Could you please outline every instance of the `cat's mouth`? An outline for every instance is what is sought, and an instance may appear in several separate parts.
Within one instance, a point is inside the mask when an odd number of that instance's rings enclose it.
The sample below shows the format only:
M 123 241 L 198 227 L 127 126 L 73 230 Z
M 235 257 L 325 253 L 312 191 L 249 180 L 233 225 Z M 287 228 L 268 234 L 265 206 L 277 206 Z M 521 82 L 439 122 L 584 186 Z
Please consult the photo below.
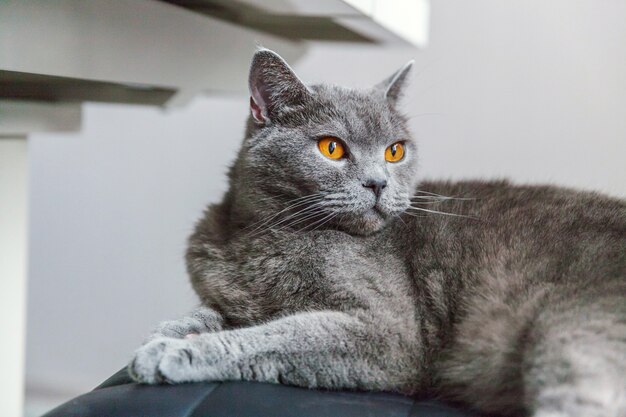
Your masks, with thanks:
M 358 210 L 353 210 L 342 215 L 338 219 L 336 224 L 343 230 L 351 234 L 358 235 L 368 235 L 376 232 L 382 229 L 388 221 L 396 213 L 389 211 L 391 210 L 379 201 L 373 201 L 366 205 L 365 204 Z
M 387 216 L 381 208 L 375 205 L 361 215 L 357 227 L 359 234 L 365 234 L 365 235 L 373 233 L 381 229 L 385 223 Z

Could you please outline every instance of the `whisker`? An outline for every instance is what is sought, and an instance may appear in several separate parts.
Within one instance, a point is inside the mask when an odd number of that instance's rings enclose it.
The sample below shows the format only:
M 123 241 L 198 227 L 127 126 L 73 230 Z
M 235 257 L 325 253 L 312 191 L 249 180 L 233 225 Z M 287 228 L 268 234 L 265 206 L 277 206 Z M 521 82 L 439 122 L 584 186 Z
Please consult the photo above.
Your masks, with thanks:
M 449 198 L 447 197 L 429 196 L 424 196 L 417 195 L 410 197 L 410 199 L 414 199 L 431 200 L 446 200 Z
M 277 226 L 282 225 L 279 229 L 275 231 L 282 230 L 295 224 L 305 220 L 310 217 L 313 217 L 325 211 L 323 207 L 320 202 L 316 202 L 288 216 L 277 221 L 266 228 L 266 230 L 273 229 Z
M 469 200 L 476 200 L 476 198 L 459 197 L 439 196 L 425 196 L 415 195 L 410 198 L 411 200 L 415 199 L 426 200 L 437 200 L 439 201 L 456 200 L 464 201 Z
M 298 217 L 309 213 L 306 212 L 313 210 L 319 210 L 318 201 L 312 204 L 305 207 L 301 209 L 296 212 L 289 215 L 287 217 L 281 218 L 277 221 L 268 225 L 256 234 L 270 230 L 286 222 L 293 220 Z
M 415 210 L 429 213 L 445 215 L 456 217 L 461 217 L 466 218 L 477 219 L 476 217 L 472 216 L 465 215 L 439 211 L 427 209 L 419 207 L 409 206 L 408 210 L 412 209 Z
M 263 202 L 271 200 L 276 201 L 280 200 L 282 197 L 286 197 L 288 195 L 267 195 L 267 196 L 259 198 L 255 198 L 254 201 L 256 203 Z M 311 196 L 318 195 L 317 192 L 316 194 L 312 194 L 299 197 L 285 202 L 285 204 L 289 204 L 294 202 Z
M 419 204 L 423 205 L 434 204 L 439 204 L 443 203 L 449 200 L 436 200 L 434 201 L 411 201 L 412 204 Z
M 338 215 L 339 214 L 335 212 L 331 212 L 330 214 L 322 219 L 317 221 L 310 225 L 309 226 L 309 227 L 312 226 L 321 221 L 321 223 L 320 223 L 311 230 L 309 231 L 312 232 L 316 230 Z
M 417 194 L 424 194 L 428 196 L 432 196 L 444 199 L 449 199 L 470 200 L 475 200 L 475 198 L 467 197 L 460 197 L 446 196 L 432 192 L 421 190 L 416 190 L 416 194 L 412 197 L 423 198 L 426 196 L 421 196 Z
M 312 195 L 301 197 L 297 199 L 289 201 L 287 204 L 291 204 L 279 212 L 264 218 L 244 228 L 244 230 L 248 229 L 254 226 L 258 226 L 253 232 L 270 222 L 279 216 L 283 213 L 287 211 L 303 205 L 309 204 L 319 199 L 323 198 L 317 194 L 312 194 Z M 300 200 L 296 202 L 296 200 Z
M 328 212 L 323 211 L 319 211 L 321 212 L 318 212 L 313 215 L 309 216 L 305 219 L 303 219 L 300 221 L 294 222 L 293 225 L 294 226 L 299 223 L 306 222 L 317 217 L 327 215 Z M 315 220 L 311 223 L 305 223 L 300 226 L 299 225 L 298 231 L 300 232 L 304 230 L 308 227 L 310 227 L 315 224 L 319 221 L 323 220 L 326 217 L 323 217 L 323 218 Z
M 340 218 L 338 223 L 341 224 L 342 224 L 348 214 L 347 212 L 346 212 L 342 214 Z M 338 225 L 337 228 L 338 230 Z
M 441 197 L 447 197 L 433 192 L 432 192 L 421 190 L 416 190 L 417 193 L 420 193 L 430 195 Z
M 259 202 L 263 202 L 271 200 L 275 201 L 279 199 L 279 197 L 277 196 L 273 196 L 269 195 L 261 198 L 255 198 L 254 201 L 258 203 Z
M 315 211 L 308 213 L 303 213 L 299 214 L 299 216 L 292 218 L 288 224 L 281 226 L 277 231 L 283 230 L 286 228 L 292 227 L 298 224 L 320 215 L 327 213 L 324 209 L 317 206 Z M 300 217 L 300 215 L 304 215 L 304 217 Z
M 401 217 L 401 214 L 403 213 L 398 214 L 394 215 L 394 217 L 396 217 L 406 226 L 404 227 L 408 227 L 407 223 L 405 222 L 404 221 Z
M 401 213 L 412 217 L 417 217 L 421 218 L 428 217 L 430 216 L 424 215 L 420 215 L 412 213 L 409 213 L 408 211 L 404 211 L 406 212 Z

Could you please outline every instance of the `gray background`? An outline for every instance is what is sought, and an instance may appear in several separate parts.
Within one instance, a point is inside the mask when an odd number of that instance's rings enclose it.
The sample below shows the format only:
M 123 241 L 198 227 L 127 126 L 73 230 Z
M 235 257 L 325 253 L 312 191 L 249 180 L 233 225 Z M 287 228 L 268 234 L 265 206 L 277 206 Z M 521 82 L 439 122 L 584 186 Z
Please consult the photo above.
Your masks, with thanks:
M 225 172 L 238 147 L 248 110 L 246 97 L 200 97 L 184 108 L 171 111 L 135 106 L 85 104 L 83 130 L 77 134 L 38 134 L 30 142 L 30 247 L 27 348 L 27 408 L 31 414 L 91 388 L 123 365 L 151 327 L 160 320 L 175 317 L 190 309 L 197 301 L 186 279 L 182 257 L 187 236 L 205 204 L 219 199 L 225 188 Z M 554 183 L 626 197 L 626 4 L 623 0 L 471 1 L 433 0 L 430 45 L 425 51 L 360 48 L 348 45 L 316 45 L 294 68 L 305 81 L 325 81 L 363 88 L 380 80 L 410 59 L 416 59 L 416 71 L 405 101 L 412 127 L 420 142 L 421 176 L 433 178 L 510 178 L 518 182 Z

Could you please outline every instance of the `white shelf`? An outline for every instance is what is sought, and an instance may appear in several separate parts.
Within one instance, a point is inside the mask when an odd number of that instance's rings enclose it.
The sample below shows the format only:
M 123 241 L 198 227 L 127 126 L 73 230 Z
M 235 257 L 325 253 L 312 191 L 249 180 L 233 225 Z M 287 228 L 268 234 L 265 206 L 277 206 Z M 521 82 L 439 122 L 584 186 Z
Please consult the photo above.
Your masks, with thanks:
M 0 3 L 0 70 L 14 77 L 19 74 L 57 77 L 78 82 L 106 83 L 83 90 L 94 91 L 94 99 L 104 101 L 111 96 L 124 98 L 125 94 L 108 94 L 105 86 L 128 91 L 128 100 L 155 104 L 148 90 L 154 88 L 162 96 L 164 91 L 172 91 L 171 97 L 165 99 L 168 105 L 183 105 L 200 92 L 246 92 L 248 64 L 257 43 L 278 51 L 290 62 L 296 62 L 316 40 L 354 42 L 390 47 L 425 45 L 428 11 L 426 0 L 369 1 L 341 0 L 306 1 L 250 0 L 229 1 L 223 0 L 109 0 L 105 1 L 81 0 L 31 1 L 25 0 L 5 0 Z

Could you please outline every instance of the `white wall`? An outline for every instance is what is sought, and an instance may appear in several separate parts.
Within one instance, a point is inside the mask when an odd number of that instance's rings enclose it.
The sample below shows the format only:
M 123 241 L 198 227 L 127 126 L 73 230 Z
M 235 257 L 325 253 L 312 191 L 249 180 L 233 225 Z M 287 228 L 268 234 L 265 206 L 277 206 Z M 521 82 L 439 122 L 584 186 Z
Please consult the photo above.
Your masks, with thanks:
M 626 2 L 619 0 L 596 1 L 540 0 L 479 0 L 467 1 L 437 0 L 432 2 L 430 46 L 424 51 L 385 51 L 374 53 L 352 49 L 315 49 L 298 65 L 305 80 L 323 79 L 341 84 L 365 86 L 412 58 L 416 59 L 416 72 L 406 102 L 407 113 L 413 117 L 412 126 L 421 144 L 422 174 L 431 177 L 509 177 L 519 181 L 546 182 L 601 190 L 615 195 L 626 196 L 626 26 Z
M 200 98 L 187 108 L 167 113 L 151 108 L 87 104 L 83 132 L 73 135 L 37 135 L 30 140 L 31 162 L 30 267 L 27 345 L 27 396 L 33 403 L 45 394 L 61 399 L 89 389 L 123 365 L 151 326 L 162 319 L 174 317 L 191 308 L 196 300 L 185 277 L 182 259 L 186 238 L 205 203 L 218 200 L 225 187 L 224 173 L 240 141 L 247 112 L 246 96 Z M 518 181 L 547 182 L 600 190 L 626 198 L 626 3 L 620 0 L 568 0 L 464 1 L 440 0 L 432 1 L 431 44 L 425 51 L 360 48 L 330 45 L 314 49 L 295 67 L 303 79 L 365 87 L 383 78 L 409 59 L 415 58 L 417 72 L 407 96 L 406 108 L 420 142 L 422 176 L 452 178 L 477 177 L 508 177 Z
M 205 204 L 218 199 L 225 189 L 224 174 L 237 149 L 247 113 L 242 99 L 199 99 L 183 110 L 166 113 L 153 108 L 103 105 L 85 105 L 84 129 L 77 135 L 38 135 L 31 138 L 31 200 L 30 257 L 27 344 L 27 395 L 65 397 L 89 389 L 126 363 L 130 354 L 156 322 L 182 314 L 194 305 L 195 299 L 184 272 L 183 256 L 186 238 Z

